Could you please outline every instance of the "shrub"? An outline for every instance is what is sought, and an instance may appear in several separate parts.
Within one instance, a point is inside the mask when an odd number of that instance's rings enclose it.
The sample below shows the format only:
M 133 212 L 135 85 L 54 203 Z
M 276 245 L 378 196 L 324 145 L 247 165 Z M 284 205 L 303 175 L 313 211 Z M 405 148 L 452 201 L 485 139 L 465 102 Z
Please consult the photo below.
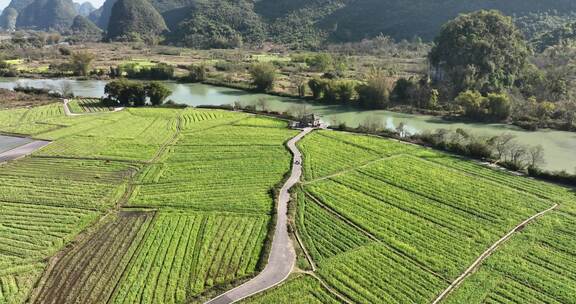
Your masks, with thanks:
M 80 76 L 87 76 L 89 73 L 91 65 L 95 57 L 93 54 L 86 52 L 77 52 L 72 54 L 70 62 L 70 65 L 75 75 Z
M 305 59 L 307 64 L 312 70 L 320 72 L 324 72 L 327 71 L 332 68 L 334 64 L 334 60 L 332 56 L 330 54 L 326 53 L 320 53 Z
M 252 78 L 252 83 L 258 91 L 265 92 L 273 89 L 276 78 L 276 69 L 272 64 L 268 63 L 258 63 L 251 66 L 250 70 L 250 74 Z
M 157 106 L 157 105 L 161 105 L 171 94 L 171 90 L 167 88 L 164 84 L 157 82 L 152 82 L 146 85 L 146 93 L 147 95 L 150 99 L 151 104 Z
M 192 65 L 188 67 L 189 73 L 187 79 L 189 81 L 194 83 L 198 82 L 202 82 L 206 80 L 206 70 L 207 70 L 205 65 Z
M 393 80 L 385 75 L 384 71 L 380 70 L 373 70 L 369 75 L 366 84 L 358 86 L 357 90 L 359 97 L 360 104 L 366 107 L 371 108 L 385 108 L 388 106 L 390 99 L 390 94 L 392 90 L 394 84 Z
M 511 103 L 508 95 L 504 94 L 490 93 L 487 97 L 488 114 L 492 119 L 501 120 L 505 120 L 510 116 L 511 112 Z

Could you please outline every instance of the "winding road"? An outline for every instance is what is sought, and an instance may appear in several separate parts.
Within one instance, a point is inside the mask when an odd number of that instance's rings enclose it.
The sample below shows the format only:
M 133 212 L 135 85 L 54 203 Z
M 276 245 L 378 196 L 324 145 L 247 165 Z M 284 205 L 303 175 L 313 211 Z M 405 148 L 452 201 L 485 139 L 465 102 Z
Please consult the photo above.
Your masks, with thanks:
M 293 155 L 293 162 L 291 175 L 282 187 L 278 197 L 277 216 L 275 231 L 270 254 L 268 262 L 263 271 L 253 279 L 205 303 L 208 304 L 226 304 L 233 303 L 282 283 L 291 273 L 296 260 L 296 256 L 294 247 L 288 233 L 288 217 L 287 213 L 290 196 L 289 190 L 300 181 L 302 173 L 302 156 L 295 144 L 313 130 L 307 127 L 300 133 L 286 144 Z

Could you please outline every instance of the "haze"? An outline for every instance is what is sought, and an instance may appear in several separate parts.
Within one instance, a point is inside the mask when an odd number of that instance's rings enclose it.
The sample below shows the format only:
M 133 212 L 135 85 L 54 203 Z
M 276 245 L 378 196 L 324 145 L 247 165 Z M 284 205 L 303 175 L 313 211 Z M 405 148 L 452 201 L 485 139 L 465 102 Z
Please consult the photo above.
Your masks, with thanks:
M 88 0 L 84 1 L 73 1 L 78 3 L 87 2 L 85 1 L 92 3 L 94 7 L 99 8 L 104 2 L 104 0 Z M 0 0 L 0 9 L 3 9 L 8 6 L 11 0 Z

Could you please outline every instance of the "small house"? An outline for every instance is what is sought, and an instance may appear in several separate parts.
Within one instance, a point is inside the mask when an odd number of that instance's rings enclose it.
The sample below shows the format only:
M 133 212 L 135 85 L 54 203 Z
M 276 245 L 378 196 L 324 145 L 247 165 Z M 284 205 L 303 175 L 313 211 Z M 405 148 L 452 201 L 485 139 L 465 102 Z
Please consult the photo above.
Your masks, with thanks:
M 315 128 L 319 128 L 323 125 L 319 116 L 315 114 L 308 114 L 301 117 L 299 121 L 290 123 L 290 127 L 295 128 L 311 128 L 309 127 Z

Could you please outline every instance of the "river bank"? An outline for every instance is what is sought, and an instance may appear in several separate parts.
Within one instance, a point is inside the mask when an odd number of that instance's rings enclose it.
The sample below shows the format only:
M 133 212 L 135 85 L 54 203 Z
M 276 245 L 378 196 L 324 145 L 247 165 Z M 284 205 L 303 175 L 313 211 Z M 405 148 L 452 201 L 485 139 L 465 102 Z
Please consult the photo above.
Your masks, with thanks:
M 478 123 L 446 120 L 436 116 L 398 113 L 384 110 L 362 110 L 348 106 L 311 103 L 302 100 L 265 94 L 253 93 L 236 89 L 220 87 L 202 84 L 189 84 L 173 82 L 164 82 L 172 91 L 169 100 L 191 106 L 211 106 L 230 105 L 237 102 L 245 106 L 266 107 L 269 111 L 297 113 L 301 112 L 314 113 L 320 116 L 323 121 L 330 125 L 344 124 L 348 127 L 354 128 L 367 123 L 377 124 L 389 129 L 395 129 L 402 123 L 406 132 L 413 134 L 440 129 L 456 129 L 460 128 L 475 134 L 491 136 L 507 133 L 514 136 L 519 143 L 531 146 L 542 145 L 545 149 L 544 156 L 546 164 L 542 168 L 552 171 L 558 171 L 563 170 L 571 172 L 576 168 L 576 133 L 544 129 L 536 131 L 525 131 L 518 127 L 510 125 L 493 123 Z M 107 82 L 103 80 L 26 79 L 0 78 L 0 88 L 12 89 L 19 84 L 42 88 L 58 87 L 67 82 L 74 95 L 81 96 L 99 98 L 104 95 L 104 88 Z

